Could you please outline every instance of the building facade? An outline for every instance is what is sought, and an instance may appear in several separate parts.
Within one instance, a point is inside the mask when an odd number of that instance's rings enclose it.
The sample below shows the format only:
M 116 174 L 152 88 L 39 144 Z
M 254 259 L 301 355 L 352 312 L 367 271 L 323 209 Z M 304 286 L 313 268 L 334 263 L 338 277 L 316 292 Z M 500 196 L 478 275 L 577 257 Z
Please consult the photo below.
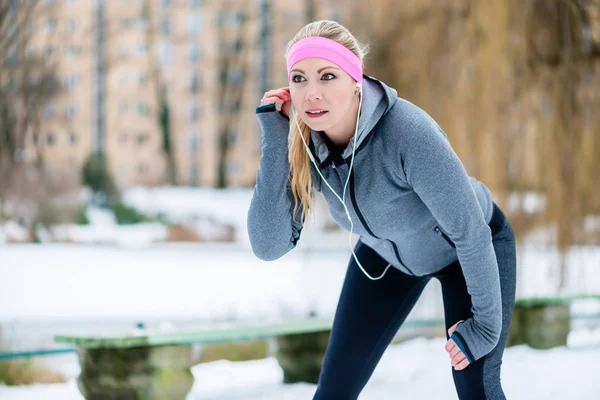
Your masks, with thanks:
M 310 18 L 338 19 L 340 15 L 334 1 L 290 2 L 267 0 L 41 0 L 40 4 L 52 12 L 39 12 L 32 27 L 35 33 L 31 48 L 56 65 L 58 75 L 63 87 L 61 94 L 45 107 L 39 131 L 32 135 L 34 147 L 43 157 L 48 168 L 61 173 L 78 175 L 89 156 L 94 153 L 103 153 L 117 186 L 177 184 L 182 185 L 200 185 L 253 186 L 259 162 L 261 139 L 254 111 L 265 91 L 287 85 L 284 54 L 286 44 Z M 168 152 L 165 146 L 165 129 L 169 139 Z

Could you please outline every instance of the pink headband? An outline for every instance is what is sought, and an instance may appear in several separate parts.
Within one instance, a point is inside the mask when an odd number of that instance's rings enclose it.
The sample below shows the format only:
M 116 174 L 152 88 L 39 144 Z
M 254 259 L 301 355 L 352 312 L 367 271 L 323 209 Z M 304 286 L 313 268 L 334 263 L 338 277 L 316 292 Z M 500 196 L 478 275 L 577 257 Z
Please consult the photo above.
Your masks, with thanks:
M 358 57 L 351 51 L 344 46 L 332 40 L 322 37 L 314 36 L 302 39 L 293 45 L 289 52 L 287 60 L 288 82 L 290 78 L 290 71 L 296 63 L 306 58 L 322 58 L 334 63 L 347 73 L 359 83 L 362 83 L 363 79 L 362 63 Z

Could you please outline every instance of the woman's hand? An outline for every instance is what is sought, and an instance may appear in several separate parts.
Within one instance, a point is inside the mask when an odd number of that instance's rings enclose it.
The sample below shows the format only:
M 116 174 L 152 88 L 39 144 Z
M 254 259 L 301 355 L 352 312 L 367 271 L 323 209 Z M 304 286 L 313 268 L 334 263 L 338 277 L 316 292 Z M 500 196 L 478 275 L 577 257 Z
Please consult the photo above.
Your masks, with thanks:
M 449 339 L 445 346 L 446 351 L 448 352 L 451 360 L 451 363 L 455 370 L 459 371 L 464 369 L 470 364 L 466 357 L 460 349 L 452 339 Z M 454 324 L 448 331 L 448 336 L 452 336 L 457 327 L 460 322 L 464 322 L 461 320 Z
M 290 113 L 291 105 L 291 96 L 289 87 L 285 87 L 277 89 L 271 90 L 265 93 L 261 101 L 261 105 L 265 105 L 274 103 L 278 103 L 278 109 L 280 108 L 285 115 L 289 117 Z

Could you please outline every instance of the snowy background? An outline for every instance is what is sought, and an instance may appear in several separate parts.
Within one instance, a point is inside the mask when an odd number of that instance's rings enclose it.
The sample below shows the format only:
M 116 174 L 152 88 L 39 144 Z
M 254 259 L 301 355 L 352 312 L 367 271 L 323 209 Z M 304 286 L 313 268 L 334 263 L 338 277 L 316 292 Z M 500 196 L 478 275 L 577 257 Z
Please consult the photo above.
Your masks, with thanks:
M 203 238 L 218 237 L 232 227 L 235 241 L 229 243 L 200 242 L 188 243 L 167 243 L 168 227 L 158 222 L 118 226 L 111 211 L 90 207 L 86 210 L 90 225 L 62 225 L 38 232 L 43 244 L 20 243 L 28 236 L 14 221 L 0 226 L 0 326 L 5 350 L 28 350 L 57 347 L 52 340 L 53 335 L 81 332 L 128 332 L 140 321 L 153 330 L 166 331 L 216 325 L 220 323 L 285 320 L 314 314 L 332 318 L 350 253 L 347 233 L 329 229 L 332 221 L 321 205 L 314 223 L 305 227 L 298 247 L 277 261 L 264 262 L 252 255 L 246 232 L 246 217 L 252 191 L 175 188 L 137 189 L 125 192 L 123 200 L 146 215 L 157 216 L 188 227 Z M 600 318 L 576 321 L 567 347 L 541 351 L 522 346 L 507 348 L 504 359 L 502 380 L 507 396 L 512 399 L 600 399 L 600 382 L 596 379 L 600 350 Z M 360 399 L 430 398 L 456 399 L 444 338 L 418 338 L 389 347 Z M 197 381 L 188 399 L 310 399 L 316 386 L 307 384 L 282 385 L 282 372 L 274 358 L 236 363 L 221 361 L 197 365 L 193 371 Z M 560 256 L 554 248 L 532 242 L 519 245 L 517 296 L 557 295 Z M 82 399 L 73 381 L 79 372 L 75 354 L 39 358 L 69 379 L 65 384 L 0 387 L 0 399 Z M 567 293 L 600 293 L 600 246 L 572 247 L 568 255 Z M 432 279 L 409 318 L 444 318 L 438 280 Z M 600 314 L 600 301 L 576 302 L 572 311 L 577 314 Z M 534 210 L 540 202 L 530 196 L 522 205 Z

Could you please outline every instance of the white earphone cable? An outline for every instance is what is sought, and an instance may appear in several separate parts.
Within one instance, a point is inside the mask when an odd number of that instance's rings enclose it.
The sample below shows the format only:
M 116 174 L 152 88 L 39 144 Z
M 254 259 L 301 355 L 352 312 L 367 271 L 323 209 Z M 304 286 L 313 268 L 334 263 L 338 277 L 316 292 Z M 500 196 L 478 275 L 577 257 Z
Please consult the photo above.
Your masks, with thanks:
M 347 217 L 350 222 L 351 227 L 349 237 L 349 245 L 354 259 L 364 274 L 371 280 L 380 280 L 391 266 L 391 264 L 389 264 L 381 275 L 376 278 L 371 277 L 365 270 L 359 261 L 354 252 L 351 241 L 352 237 L 354 224 L 350 215 L 349 210 L 345 203 L 346 189 L 349 182 L 353 164 L 356 146 L 357 135 L 359 122 L 359 117 L 362 104 L 362 86 L 360 86 L 359 106 L 356 123 L 354 138 L 353 148 L 350 166 L 348 172 L 348 176 L 344 185 L 342 196 L 341 198 L 330 185 L 326 180 L 322 174 L 306 142 L 303 136 L 294 109 L 294 120 L 297 126 L 299 134 L 304 144 L 307 153 L 310 159 L 313 163 L 317 172 L 328 187 L 342 204 L 344 208 Z

